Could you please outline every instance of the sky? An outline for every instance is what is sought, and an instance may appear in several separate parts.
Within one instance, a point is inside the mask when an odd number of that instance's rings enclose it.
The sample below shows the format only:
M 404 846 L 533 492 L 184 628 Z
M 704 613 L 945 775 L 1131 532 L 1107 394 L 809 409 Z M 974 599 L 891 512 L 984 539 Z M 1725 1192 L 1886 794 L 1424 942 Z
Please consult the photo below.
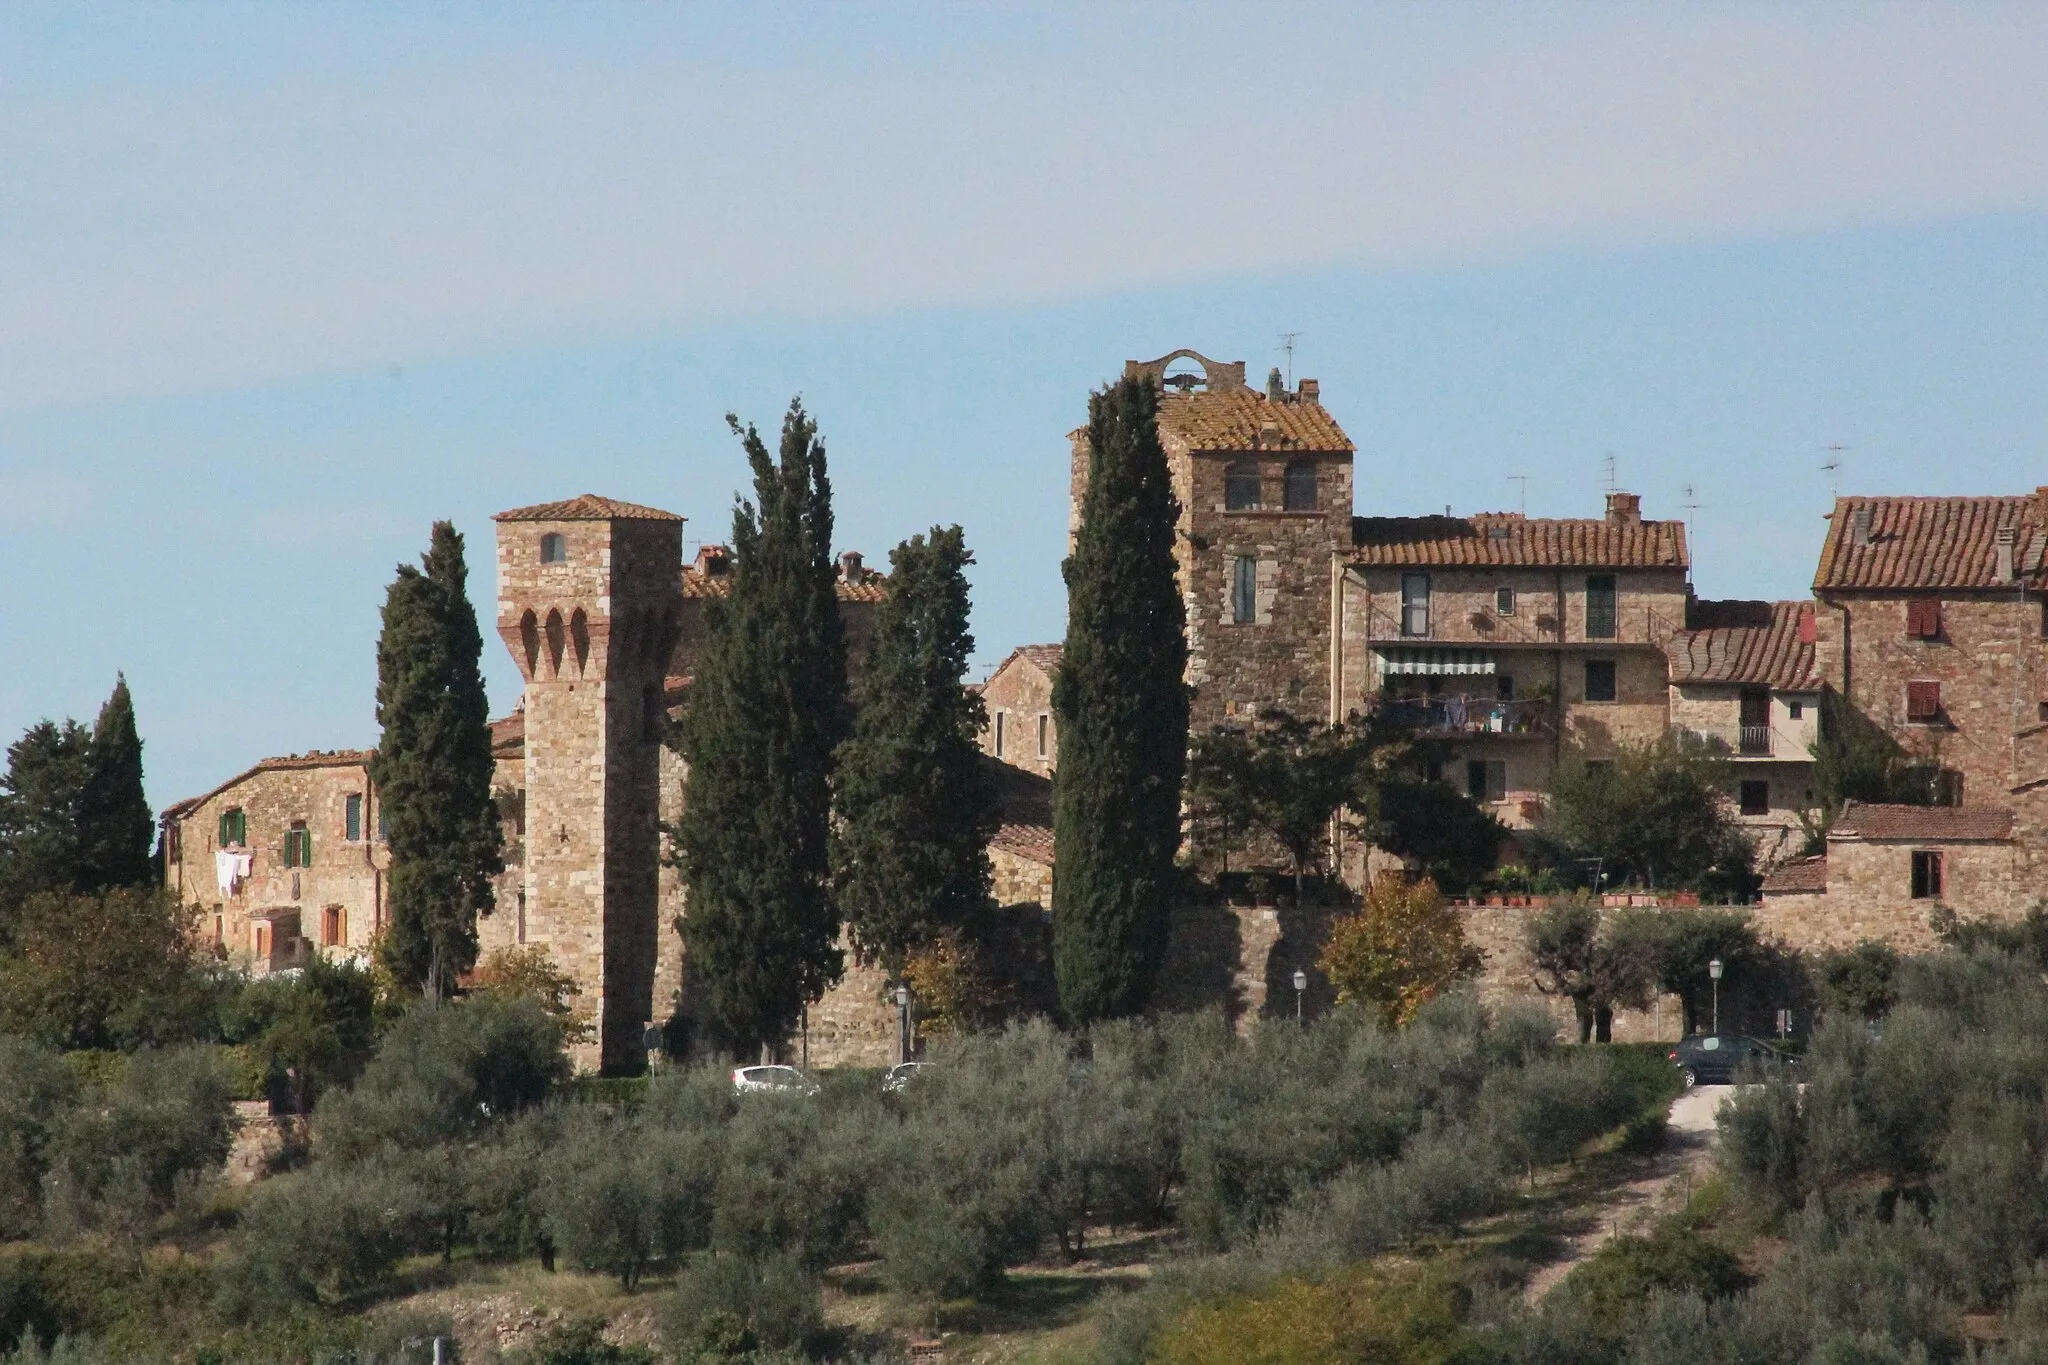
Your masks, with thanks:
M 1291 359 L 1356 443 L 1358 511 L 1597 515 L 1609 478 L 1690 525 L 1702 596 L 1788 597 L 1806 592 L 1832 493 L 1999 493 L 2048 485 L 2048 13 L 2042 5 L 883 5 L 236 5 L 192 3 L 0 8 L 0 639 L 0 739 L 44 717 L 91 717 L 121 671 L 135 692 L 151 799 L 165 806 L 272 754 L 374 744 L 374 645 L 384 587 L 443 517 L 469 537 L 473 598 L 490 630 L 492 512 L 591 491 L 685 514 L 685 542 L 724 541 L 744 470 L 726 412 L 772 427 L 798 393 L 825 432 L 843 544 L 878 562 L 906 535 L 958 521 L 975 553 L 977 670 L 1061 631 L 1067 433 L 1123 362 L 1187 347 L 1264 372 Z M 484 667 L 495 713 L 518 699 L 510 658 L 488 637 Z

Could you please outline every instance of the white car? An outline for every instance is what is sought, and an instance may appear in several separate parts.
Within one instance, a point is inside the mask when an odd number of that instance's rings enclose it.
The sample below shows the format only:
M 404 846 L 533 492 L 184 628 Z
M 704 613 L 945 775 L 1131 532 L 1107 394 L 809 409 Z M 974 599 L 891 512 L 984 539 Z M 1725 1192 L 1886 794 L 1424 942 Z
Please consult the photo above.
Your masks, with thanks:
M 883 1083 L 884 1093 L 902 1093 L 932 1064 L 923 1062 L 908 1062 L 892 1066 L 886 1074 Z
M 797 1068 L 781 1065 L 758 1065 L 735 1068 L 730 1074 L 735 1092 L 816 1095 L 821 1087 Z

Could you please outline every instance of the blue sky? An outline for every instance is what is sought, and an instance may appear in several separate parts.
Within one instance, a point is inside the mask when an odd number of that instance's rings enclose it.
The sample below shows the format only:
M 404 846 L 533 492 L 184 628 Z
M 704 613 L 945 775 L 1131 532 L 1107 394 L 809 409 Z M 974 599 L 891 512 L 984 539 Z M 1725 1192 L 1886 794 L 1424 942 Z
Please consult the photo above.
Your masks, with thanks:
M 931 523 L 962 522 L 975 549 L 980 664 L 1060 631 L 1066 432 L 1120 362 L 1189 345 L 1264 373 L 1284 332 L 1358 447 L 1361 512 L 1518 507 L 1540 516 L 1594 513 L 1608 455 L 1652 515 L 1689 515 L 1703 595 L 1794 596 L 1810 578 L 1838 444 L 1842 492 L 2019 492 L 2048 479 L 2048 12 L 2035 7 L 1546 7 L 234 6 L 12 8 L 0 16 L 0 617 L 16 663 L 0 673 L 0 733 L 95 707 L 122 668 L 137 692 L 153 800 L 168 804 L 269 753 L 371 743 L 375 615 L 391 571 L 444 515 L 470 535 L 478 608 L 489 618 L 491 512 L 590 490 L 683 512 L 689 540 L 723 539 L 741 470 L 725 411 L 769 423 L 801 391 L 829 440 L 844 543 L 874 557 Z M 513 704 L 517 675 L 487 641 L 493 706 Z

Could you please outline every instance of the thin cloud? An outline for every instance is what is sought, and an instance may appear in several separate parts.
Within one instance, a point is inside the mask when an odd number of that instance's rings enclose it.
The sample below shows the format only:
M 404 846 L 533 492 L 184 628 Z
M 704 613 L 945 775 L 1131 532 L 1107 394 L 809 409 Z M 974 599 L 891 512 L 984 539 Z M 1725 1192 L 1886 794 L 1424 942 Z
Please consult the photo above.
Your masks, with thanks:
M 768 315 L 819 317 L 939 305 L 1042 302 L 1232 273 L 1334 264 L 1419 268 L 1573 242 L 1608 244 L 1752 234 L 2048 207 L 2048 10 L 1857 8 L 1817 20 L 1796 11 L 1669 10 L 1562 26 L 1354 22 L 1291 8 L 1242 19 L 1203 9 L 1192 22 L 1005 48 L 998 44 L 775 63 L 693 60 L 652 42 L 642 52 L 518 49 L 333 63 L 302 76 L 67 94 L 47 86 L 0 99 L 0 409 L 257 383 L 282 376 Z

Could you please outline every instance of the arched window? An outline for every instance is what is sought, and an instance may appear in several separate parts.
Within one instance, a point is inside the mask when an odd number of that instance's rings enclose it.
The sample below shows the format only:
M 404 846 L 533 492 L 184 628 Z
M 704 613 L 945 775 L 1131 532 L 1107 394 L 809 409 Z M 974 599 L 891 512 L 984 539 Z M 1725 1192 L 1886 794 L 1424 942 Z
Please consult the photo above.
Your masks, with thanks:
M 1315 462 L 1308 460 L 1297 460 L 1288 465 L 1285 472 L 1284 493 L 1284 508 L 1289 511 L 1313 511 L 1317 509 L 1317 483 Z
M 549 663 L 549 677 L 560 677 L 565 639 L 565 626 L 559 610 L 551 610 L 545 622 L 545 633 Z
M 1254 623 L 1257 618 L 1257 576 L 1255 559 L 1250 556 L 1240 556 L 1235 560 L 1231 597 L 1234 622 L 1241 624 Z
M 1261 506 L 1260 472 L 1256 462 L 1247 460 L 1232 464 L 1225 472 L 1225 501 L 1227 510 L 1255 510 Z
M 567 563 L 566 538 L 561 533 L 548 533 L 541 536 L 540 549 L 540 559 L 543 564 Z

